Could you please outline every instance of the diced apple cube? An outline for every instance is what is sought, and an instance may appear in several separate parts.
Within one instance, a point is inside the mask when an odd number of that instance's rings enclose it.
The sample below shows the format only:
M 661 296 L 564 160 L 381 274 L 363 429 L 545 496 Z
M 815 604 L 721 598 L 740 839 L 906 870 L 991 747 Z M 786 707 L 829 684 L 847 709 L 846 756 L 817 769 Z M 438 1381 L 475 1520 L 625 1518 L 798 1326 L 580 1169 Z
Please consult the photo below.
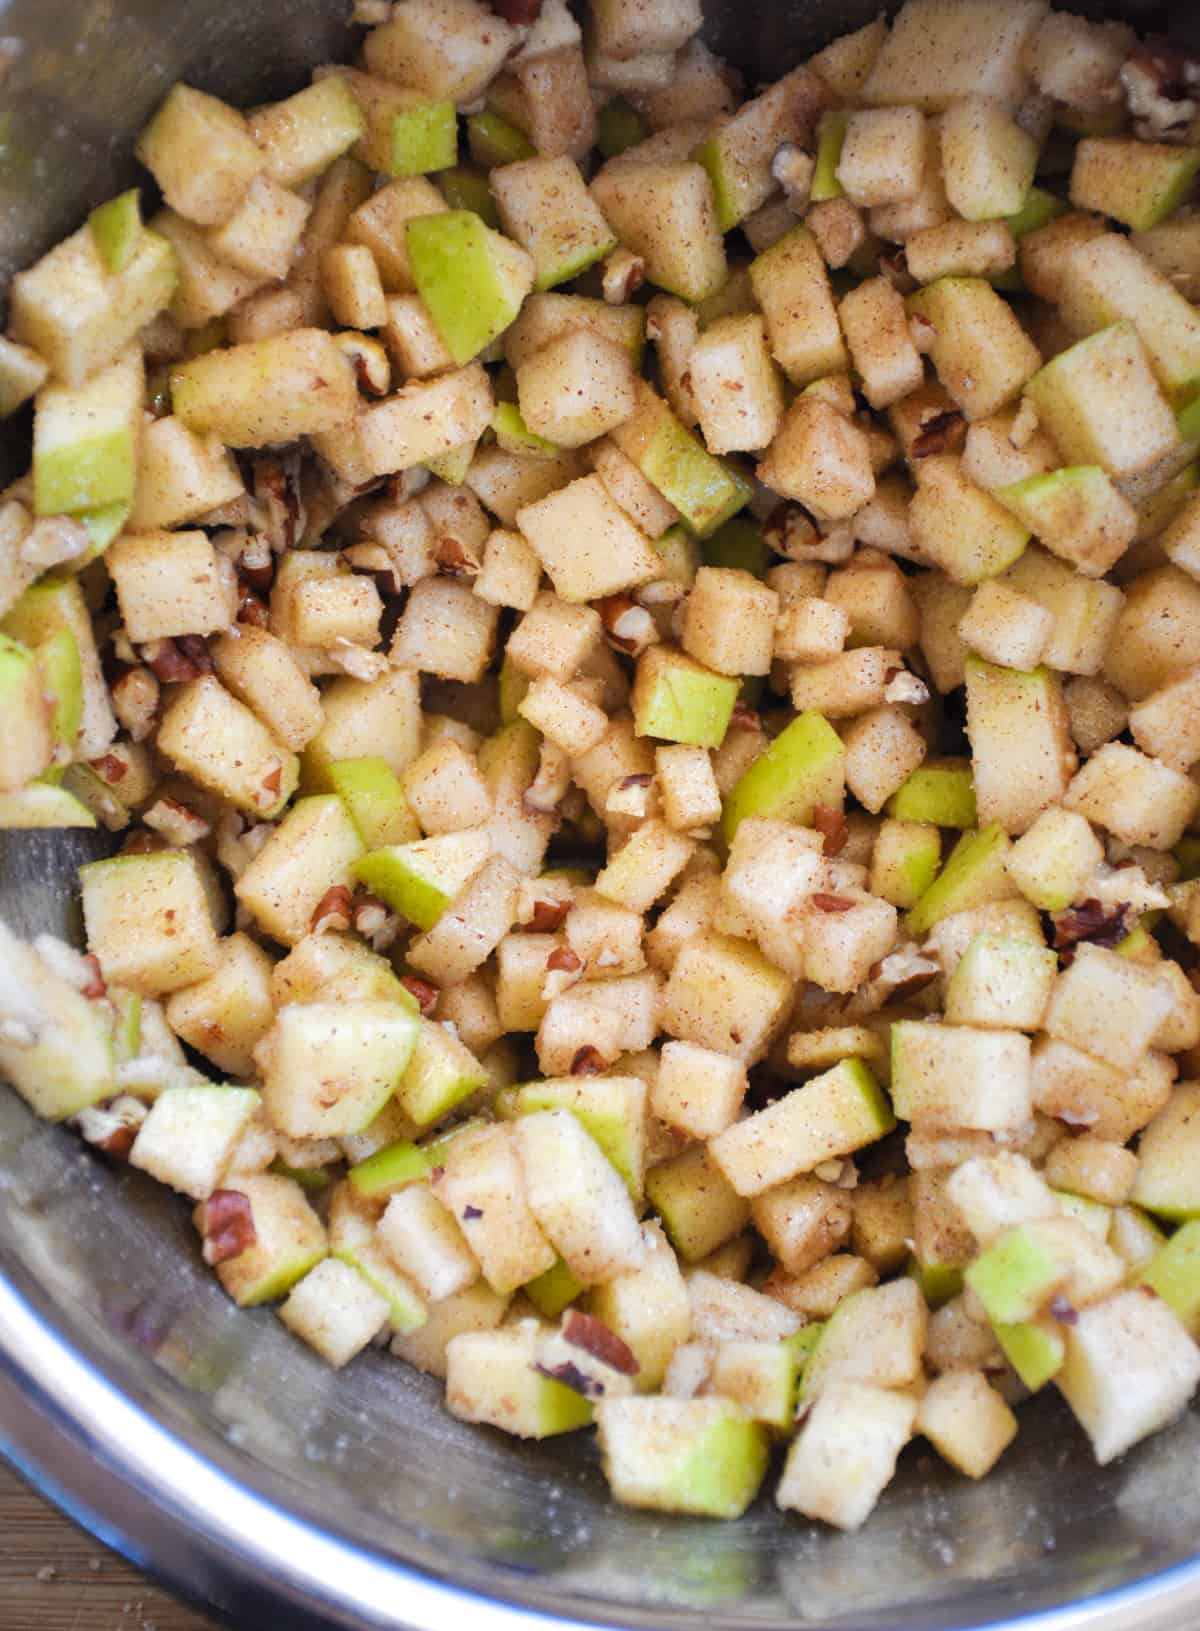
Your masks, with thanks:
M 637 1269 L 644 1258 L 639 1226 L 624 1183 L 577 1119 L 566 1111 L 543 1111 L 519 1119 L 514 1129 L 531 1209 L 549 1238 L 578 1280 L 585 1284 L 601 1283 L 621 1273 Z
M 186 218 L 208 227 L 228 221 L 243 201 L 250 186 L 267 163 L 243 116 L 225 103 L 185 85 L 176 85 L 138 142 L 137 155 L 154 175 L 170 207 Z
M 825 1388 L 792 1446 L 776 1495 L 776 1504 L 849 1531 L 858 1530 L 866 1520 L 893 1475 L 898 1454 L 912 1434 L 918 1406 L 912 1397 L 849 1381 L 838 1381 Z
M 600 479 L 595 475 L 585 477 L 519 511 L 518 524 L 550 577 L 558 594 L 569 602 L 586 602 L 637 586 L 659 575 L 661 562 L 652 545 L 609 496 Z
M 259 1095 L 252 1090 L 222 1087 L 181 1087 L 168 1089 L 155 1102 L 140 1127 L 129 1156 L 132 1165 L 198 1201 L 206 1200 L 220 1183 L 234 1149 L 260 1105 Z
M 700 301 L 717 292 L 727 279 L 727 264 L 711 181 L 701 165 L 690 162 L 636 162 L 622 158 L 605 166 L 591 184 L 592 197 L 624 246 L 644 260 L 649 281 L 690 301 Z
M 258 1047 L 257 1056 L 263 1078 L 264 1102 L 272 1122 L 287 1136 L 297 1138 L 341 1137 L 357 1133 L 369 1124 L 393 1095 L 413 1054 L 419 1022 L 412 1008 L 396 1003 L 362 1001 L 292 1004 L 281 1009 L 271 1032 Z
M 1064 797 L 1066 807 L 1087 817 L 1125 842 L 1155 849 L 1169 849 L 1178 842 L 1200 802 L 1200 790 L 1177 770 L 1122 743 L 1112 741 L 1101 747 L 1072 779 Z
M 297 1183 L 285 1177 L 261 1174 L 224 1178 L 222 1187 L 245 1196 L 250 1205 L 256 1240 L 252 1246 L 218 1264 L 216 1272 L 227 1292 L 240 1307 L 250 1307 L 281 1298 L 329 1253 L 325 1229 Z
M 822 521 L 846 520 L 864 506 L 876 491 L 868 439 L 863 430 L 821 397 L 800 395 L 786 411 L 775 436 L 758 467 L 758 478 L 774 491 L 803 505 Z
M 921 1401 L 916 1420 L 916 1431 L 928 1439 L 945 1459 L 966 1475 L 977 1479 L 989 1472 L 1017 1433 L 1017 1420 L 1008 1406 L 981 1371 L 964 1370 L 947 1373 L 930 1384 Z
M 560 336 L 524 361 L 516 372 L 520 411 L 528 428 L 558 447 L 579 447 L 607 433 L 631 417 L 636 404 L 632 363 L 627 351 L 601 336 L 580 328 Z
M 246 345 L 217 350 L 174 367 L 171 378 L 172 399 L 177 416 L 195 432 L 216 434 L 227 446 L 256 447 L 331 430 L 353 419 L 358 399 L 354 374 L 348 359 L 329 334 L 321 330 L 302 329 Z
M 453 1216 L 426 1184 L 416 1183 L 391 1196 L 377 1230 L 388 1255 L 431 1304 L 461 1292 L 479 1277 L 479 1266 Z
M 793 383 L 800 387 L 826 375 L 846 371 L 847 358 L 826 267 L 813 235 L 805 228 L 797 227 L 753 262 L 750 271 L 754 294 L 765 319 L 768 340 L 775 358 Z
M 713 1517 L 738 1518 L 753 1499 L 766 1469 L 768 1451 L 765 1429 L 731 1401 L 722 1399 L 624 1398 L 603 1401 L 596 1412 L 606 1475 L 617 1498 L 630 1506 Z
M 848 118 L 836 177 L 852 203 L 861 208 L 909 201 L 917 195 L 921 187 L 926 159 L 925 120 L 919 109 L 912 107 L 893 107 L 852 112 Z
M 170 996 L 166 1006 L 167 1019 L 174 1032 L 225 1071 L 242 1079 L 253 1074 L 253 1047 L 269 1029 L 274 1017 L 271 983 L 272 961 L 257 943 L 241 932 L 218 942 L 219 963 L 209 976 Z
M 905 1021 L 892 1026 L 892 1097 L 897 1114 L 917 1126 L 977 1128 L 992 1132 L 1022 1126 L 1031 1115 L 1030 1046 L 1028 1037 L 1011 1031 L 985 1032 L 962 1026 Z
M 1128 1290 L 1081 1312 L 1077 1323 L 1064 1331 L 1067 1348 L 1065 1364 L 1055 1380 L 1090 1438 L 1099 1463 L 1106 1464 L 1142 1438 L 1160 1429 L 1183 1410 L 1200 1380 L 1200 1351 L 1163 1300 Z
M 98 957 L 106 980 L 154 996 L 175 990 L 211 975 L 218 965 L 219 953 L 208 889 L 195 857 L 184 851 L 167 851 L 154 854 L 120 857 L 88 864 L 79 872 L 89 949 Z
M 291 1291 L 279 1311 L 280 1320 L 333 1367 L 338 1370 L 370 1344 L 388 1318 L 388 1303 L 355 1267 L 331 1258 L 318 1263 Z

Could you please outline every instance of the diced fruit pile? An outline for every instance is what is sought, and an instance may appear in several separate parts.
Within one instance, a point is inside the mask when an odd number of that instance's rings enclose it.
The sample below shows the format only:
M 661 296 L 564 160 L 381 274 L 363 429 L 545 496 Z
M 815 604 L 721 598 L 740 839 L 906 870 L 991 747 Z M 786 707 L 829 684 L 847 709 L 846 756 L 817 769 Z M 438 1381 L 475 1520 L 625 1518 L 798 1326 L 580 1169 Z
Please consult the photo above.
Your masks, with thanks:
M 912 0 L 750 96 L 701 41 L 698 0 L 594 0 L 584 34 L 562 0 L 358 0 L 360 56 L 248 116 L 185 85 L 172 91 L 138 144 L 164 203 L 147 225 L 127 192 L 15 281 L 0 359 L 0 412 L 33 399 L 33 468 L 0 498 L 0 826 L 106 826 L 120 852 L 81 870 L 88 952 L 0 933 L 0 1067 L 35 1109 L 190 1198 L 205 1257 L 239 1305 L 265 1304 L 335 1367 L 374 1343 L 442 1379 L 454 1414 L 533 1439 L 597 1423 L 612 1491 L 631 1505 L 735 1518 L 757 1493 L 773 1446 L 787 1447 L 777 1503 L 849 1530 L 863 1523 L 914 1435 L 972 1479 L 987 1472 L 1017 1432 L 1011 1406 L 1054 1383 L 1106 1462 L 1183 1411 L 1200 1378 L 1200 214 L 1187 206 L 1200 163 L 1200 60 L 1030 0 Z

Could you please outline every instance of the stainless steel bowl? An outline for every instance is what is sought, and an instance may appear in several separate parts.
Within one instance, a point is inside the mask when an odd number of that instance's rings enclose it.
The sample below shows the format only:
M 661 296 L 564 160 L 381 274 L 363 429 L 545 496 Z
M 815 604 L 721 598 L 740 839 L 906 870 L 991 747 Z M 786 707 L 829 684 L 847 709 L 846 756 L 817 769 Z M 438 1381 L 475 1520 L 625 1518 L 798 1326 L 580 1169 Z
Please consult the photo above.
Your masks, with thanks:
M 572 1626 L 775 1628 L 800 1625 L 844 1631 L 958 1631 L 982 1626 L 1064 1631 L 1193 1631 L 1200 1618 L 1200 1415 L 1100 1471 L 1066 1411 L 1049 1396 L 1025 1411 L 1020 1441 L 983 1486 L 967 1484 L 915 1447 L 865 1533 L 842 1537 L 778 1515 L 765 1498 L 741 1524 L 722 1525 L 635 1515 L 612 1506 L 589 1443 L 526 1447 L 448 1419 L 431 1381 L 374 1355 L 335 1378 L 267 1313 L 236 1312 L 199 1261 L 186 1210 L 162 1189 L 104 1165 L 0 1089 L 0 1447 L 39 1487 L 100 1536 L 189 1596 L 248 1625 L 491 1631 Z M 344 0 L 0 0 L 0 285 L 127 179 L 133 136 L 168 86 L 180 77 L 243 103 L 297 87 L 307 67 L 345 46 Z M 773 77 L 827 38 L 867 19 L 876 0 L 715 0 L 708 7 L 713 42 L 753 77 Z M 5 835 L 0 846 L 0 909 L 19 931 L 77 931 L 74 867 L 99 848 L 91 836 Z M 1122 13 L 1146 27 L 1150 8 L 1129 4 Z M 13 429 L 0 455 L 21 456 Z M 1177 26 L 1197 14 L 1182 0 Z

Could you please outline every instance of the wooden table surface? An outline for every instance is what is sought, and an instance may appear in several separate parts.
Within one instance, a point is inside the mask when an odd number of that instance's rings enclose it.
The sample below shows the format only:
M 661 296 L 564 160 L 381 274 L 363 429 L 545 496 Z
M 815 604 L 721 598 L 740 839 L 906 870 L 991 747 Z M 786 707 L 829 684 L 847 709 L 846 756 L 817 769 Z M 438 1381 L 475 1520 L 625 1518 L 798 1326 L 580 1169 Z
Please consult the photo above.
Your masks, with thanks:
M 0 1462 L 0 1626 L 7 1631 L 215 1631 L 213 1622 L 179 1603 L 60 1514 Z

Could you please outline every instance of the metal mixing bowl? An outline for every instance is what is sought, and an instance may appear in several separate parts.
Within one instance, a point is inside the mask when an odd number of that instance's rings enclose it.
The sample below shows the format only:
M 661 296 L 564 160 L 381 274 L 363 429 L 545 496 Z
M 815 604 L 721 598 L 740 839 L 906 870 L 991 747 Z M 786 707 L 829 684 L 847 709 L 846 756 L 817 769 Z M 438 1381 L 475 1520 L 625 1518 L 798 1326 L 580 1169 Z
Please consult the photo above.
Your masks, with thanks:
M 857 1631 L 1023 1626 L 1029 1631 L 1193 1631 L 1200 1623 L 1200 1416 L 1195 1415 L 1103 1471 L 1056 1397 L 1041 1398 L 1024 1412 L 1021 1438 L 984 1485 L 970 1485 L 915 1446 L 865 1533 L 842 1537 L 778 1514 L 766 1498 L 740 1523 L 723 1525 L 637 1515 L 612 1506 L 589 1441 L 528 1447 L 447 1418 L 436 1383 L 374 1354 L 335 1377 L 267 1313 L 238 1313 L 200 1262 L 185 1208 L 163 1189 L 93 1158 L 69 1134 L 37 1122 L 12 1094 L 0 1088 L 0 1447 L 37 1485 L 100 1536 L 189 1595 L 247 1625 L 495 1631 L 544 1626 L 823 1628 Z M 343 0 L 0 0 L 0 285 L 127 180 L 132 139 L 169 84 L 180 78 L 244 103 L 298 87 L 308 67 L 345 47 Z M 706 5 L 712 41 L 752 77 L 774 77 L 824 40 L 867 19 L 876 0 L 720 0 Z M 103 846 L 90 835 L 6 835 L 0 843 L 0 909 L 18 931 L 78 932 L 74 867 Z M 1123 13 L 1145 28 L 1157 14 L 1128 4 Z M 7 453 L 19 459 L 19 431 L 8 428 Z M 1196 14 L 1183 0 L 1176 25 Z

